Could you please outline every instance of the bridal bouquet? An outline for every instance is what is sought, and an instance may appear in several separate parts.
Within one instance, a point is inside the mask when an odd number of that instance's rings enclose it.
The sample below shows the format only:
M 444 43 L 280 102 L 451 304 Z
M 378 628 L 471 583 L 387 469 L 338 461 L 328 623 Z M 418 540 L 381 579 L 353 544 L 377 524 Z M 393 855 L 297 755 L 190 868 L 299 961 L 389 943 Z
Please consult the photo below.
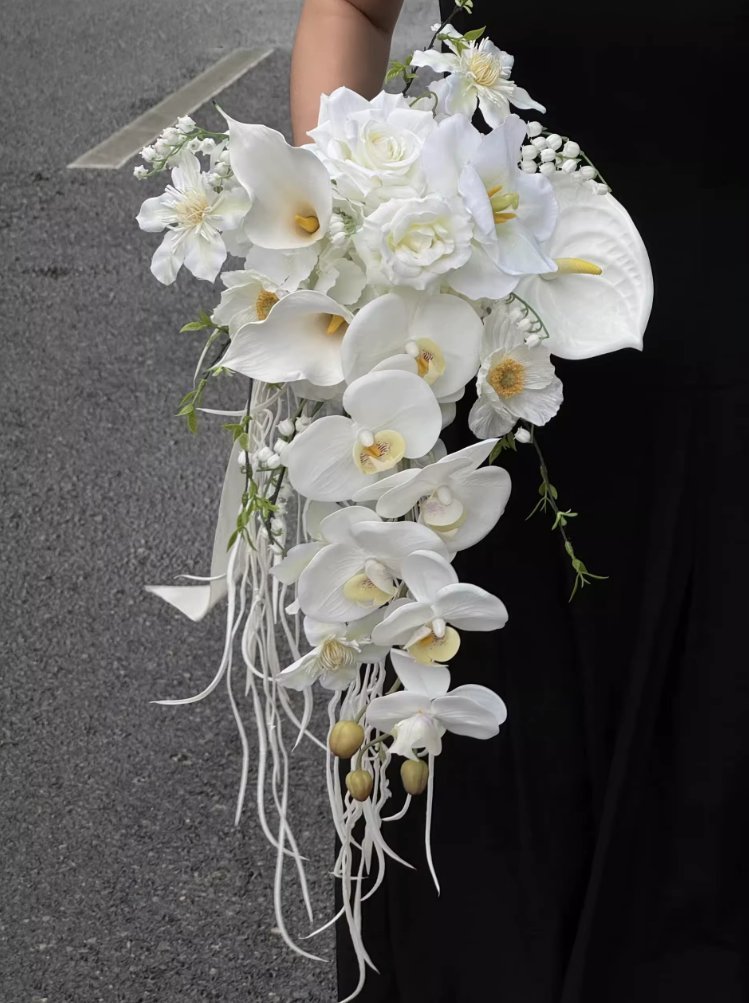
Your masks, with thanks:
M 407 865 L 388 844 L 387 831 L 419 795 L 426 794 L 426 859 L 436 885 L 429 835 L 436 762 L 446 730 L 485 741 L 497 734 L 508 713 L 498 694 L 470 682 L 470 665 L 460 664 L 461 632 L 503 628 L 508 614 L 500 598 L 457 577 L 451 562 L 458 551 L 480 544 L 500 518 L 510 495 L 509 473 L 494 462 L 505 448 L 527 442 L 541 457 L 541 507 L 550 510 L 572 565 L 575 589 L 592 579 L 564 528 L 575 514 L 560 508 L 535 432 L 555 416 L 563 400 L 552 358 L 579 359 L 641 344 L 653 293 L 647 255 L 633 223 L 575 141 L 520 118 L 511 109 L 545 111 L 511 77 L 514 59 L 476 31 L 459 35 L 446 21 L 437 27 L 430 46 L 391 68 L 407 82 L 404 92 L 365 99 L 344 87 L 323 96 L 310 144 L 295 149 L 277 131 L 226 117 L 226 133 L 208 133 L 185 116 L 142 153 L 141 178 L 172 170 L 165 192 L 144 202 L 137 219 L 143 230 L 165 233 L 150 266 L 157 280 L 171 284 L 182 267 L 206 282 L 222 279 L 221 300 L 185 328 L 208 333 L 193 385 L 179 409 L 193 432 L 200 413 L 222 417 L 233 441 L 220 504 L 210 574 L 198 584 L 149 587 L 195 621 L 221 600 L 226 608 L 225 643 L 216 674 L 202 692 L 168 704 L 201 701 L 224 680 L 244 751 L 238 821 L 251 769 L 243 706 L 251 706 L 257 730 L 257 809 L 260 823 L 277 852 L 275 895 L 278 927 L 286 941 L 302 953 L 283 922 L 282 873 L 287 860 L 295 867 L 311 920 L 302 856 L 289 821 L 290 732 L 323 748 L 332 820 L 341 846 L 335 871 L 343 886 L 341 918 L 347 922 L 360 964 L 359 990 L 370 962 L 361 930 L 361 904 L 381 883 L 387 856 Z M 478 393 L 467 420 L 476 443 L 448 455 L 439 437 L 470 382 Z M 226 411 L 204 407 L 204 390 L 219 372 L 235 374 L 239 398 Z M 324 742 L 309 730 L 314 695 L 326 695 L 330 729 Z M 419 66 L 444 74 L 418 97 L 409 97 L 411 81 Z M 403 804 L 390 808 L 392 788 L 403 785 Z M 490 130 L 482 134 L 471 122 L 477 110 Z M 235 693 L 237 664 L 241 671 L 242 704 Z

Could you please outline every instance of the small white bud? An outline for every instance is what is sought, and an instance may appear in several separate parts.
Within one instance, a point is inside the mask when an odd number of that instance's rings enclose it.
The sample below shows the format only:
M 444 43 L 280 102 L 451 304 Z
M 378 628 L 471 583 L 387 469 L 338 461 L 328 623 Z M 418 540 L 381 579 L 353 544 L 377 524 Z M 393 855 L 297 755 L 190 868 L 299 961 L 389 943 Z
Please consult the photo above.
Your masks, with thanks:
M 521 320 L 517 322 L 517 326 L 520 331 L 527 331 L 532 327 L 532 322 L 530 318 L 525 315 Z
M 271 530 L 273 534 L 278 535 L 284 533 L 285 529 L 285 524 L 283 520 L 274 517 L 271 520 Z
M 154 145 L 154 149 L 157 156 L 161 158 L 167 156 L 171 151 L 171 146 L 161 138 L 156 141 Z
M 218 162 L 228 164 L 230 164 L 230 154 L 228 149 L 224 147 L 219 153 L 217 157 Z
M 292 419 L 287 418 L 280 421 L 278 425 L 278 431 L 280 435 L 288 437 L 292 435 L 295 429 L 294 422 Z
M 237 461 L 239 466 L 242 471 L 245 471 L 247 464 L 247 457 L 245 451 L 240 451 L 237 455 Z
M 274 442 L 273 449 L 275 453 L 282 457 L 284 451 L 287 447 L 290 444 L 283 439 L 279 438 Z
M 539 169 L 540 173 L 547 176 L 551 175 L 555 173 L 556 168 L 554 163 L 542 163 Z
M 565 157 L 575 158 L 580 155 L 580 147 L 577 142 L 570 140 L 563 145 L 562 152 Z
M 311 423 L 309 418 L 305 416 L 299 416 L 295 421 L 295 428 L 298 433 L 303 432 L 309 425 Z
M 220 186 L 223 179 L 219 175 L 214 172 L 208 172 L 206 175 L 206 181 L 210 186 L 215 188 Z
M 133 174 L 136 179 L 140 180 L 144 178 L 148 175 L 148 169 L 143 165 L 136 165 L 133 170 Z
M 542 340 L 538 334 L 534 333 L 529 335 L 525 340 L 526 347 L 533 348 L 540 344 Z
M 530 433 L 527 429 L 523 427 L 519 427 L 514 434 L 515 441 L 525 445 L 531 441 L 531 437 Z
M 540 158 L 543 163 L 555 162 L 556 158 L 556 155 L 553 149 L 548 148 L 541 151 Z
M 547 138 L 547 142 L 549 147 L 555 151 L 560 149 L 563 145 L 563 141 L 561 137 L 557 134 L 551 133 Z
M 539 136 L 532 138 L 531 142 L 537 149 L 542 150 L 547 147 L 547 139 L 544 137 L 539 135 Z
M 189 141 L 186 147 L 190 152 L 195 153 L 200 152 L 201 146 L 201 140 L 194 138 Z
M 174 127 L 167 127 L 162 133 L 160 138 L 164 142 L 171 145 L 180 140 L 181 136 L 180 132 Z
M 195 127 L 195 121 L 189 116 L 185 115 L 178 118 L 176 124 L 176 128 L 180 133 L 187 134 L 191 132 Z
M 347 240 L 346 235 L 342 230 L 331 235 L 330 242 L 333 247 L 339 248 L 345 245 Z
M 202 153 L 206 154 L 210 154 L 215 150 L 216 144 L 215 140 L 209 137 L 207 137 L 200 142 L 200 149 Z
M 435 637 L 442 638 L 445 636 L 446 628 L 446 623 L 444 619 L 439 616 L 432 621 L 432 631 Z
M 610 193 L 611 189 L 606 183 L 592 182 L 595 186 L 594 190 L 597 194 L 604 195 Z
M 525 160 L 534 160 L 538 155 L 539 151 L 537 147 L 531 143 L 523 145 L 521 149 L 521 157 Z
M 521 170 L 526 173 L 532 174 L 537 172 L 538 166 L 536 162 L 532 160 L 523 160 L 521 164 Z
M 276 469 L 282 465 L 281 457 L 274 452 L 271 453 L 265 464 L 269 469 Z
M 563 161 L 560 168 L 563 172 L 567 174 L 571 174 L 576 172 L 578 166 L 578 162 L 573 159 L 568 159 Z
M 584 165 L 580 167 L 579 172 L 583 179 L 588 180 L 595 178 L 597 176 L 597 172 L 595 168 L 589 165 Z
M 150 163 L 154 161 L 156 157 L 156 150 L 153 144 L 145 147 L 140 151 L 140 155 L 142 159 L 148 163 Z
M 526 317 L 526 311 L 518 307 L 517 307 L 510 311 L 509 318 L 510 316 L 511 321 L 517 324 Z
M 358 434 L 357 439 L 361 446 L 367 448 L 373 446 L 375 440 L 372 432 L 368 430 L 361 430 Z
M 267 445 L 261 447 L 257 452 L 256 457 L 257 461 L 264 464 L 268 461 L 273 454 L 273 452 Z
M 543 130 L 543 126 L 538 121 L 533 121 L 528 124 L 527 128 L 528 136 L 532 138 L 539 136 Z

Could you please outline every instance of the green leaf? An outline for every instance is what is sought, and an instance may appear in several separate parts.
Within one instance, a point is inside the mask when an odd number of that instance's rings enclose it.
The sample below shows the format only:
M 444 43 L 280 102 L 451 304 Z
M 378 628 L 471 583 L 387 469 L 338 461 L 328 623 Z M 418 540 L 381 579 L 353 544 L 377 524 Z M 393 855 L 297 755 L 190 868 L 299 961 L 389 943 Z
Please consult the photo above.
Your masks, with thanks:
M 193 409 L 187 416 L 187 423 L 189 431 L 194 435 L 197 431 L 198 424 L 197 421 L 197 414 Z
M 204 329 L 205 327 L 210 326 L 201 320 L 190 322 L 184 325 L 180 329 L 180 333 L 182 333 Z
M 478 40 L 482 36 L 486 29 L 486 26 L 466 32 L 463 36 L 463 39 L 468 42 L 472 42 Z

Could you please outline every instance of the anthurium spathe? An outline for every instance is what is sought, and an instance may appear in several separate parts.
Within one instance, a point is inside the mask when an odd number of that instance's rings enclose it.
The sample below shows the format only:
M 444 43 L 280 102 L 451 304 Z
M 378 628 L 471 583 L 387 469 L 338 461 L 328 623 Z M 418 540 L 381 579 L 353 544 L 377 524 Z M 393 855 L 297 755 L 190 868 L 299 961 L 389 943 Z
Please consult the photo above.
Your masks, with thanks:
M 340 349 L 344 331 L 353 314 L 330 297 L 318 291 L 302 289 L 283 297 L 269 311 L 265 319 L 245 324 L 238 329 L 220 363 L 222 367 L 252 378 L 276 383 L 303 380 L 324 387 L 339 384 L 343 377 Z
M 487 739 L 495 736 L 507 717 L 507 709 L 501 698 L 487 687 L 470 684 L 460 686 L 449 692 L 451 677 L 448 669 L 441 665 L 424 665 L 404 652 L 392 651 L 391 656 L 394 668 L 404 687 L 402 691 L 375 698 L 367 709 L 366 718 L 369 725 L 395 737 L 390 749 L 391 753 L 413 759 L 418 758 L 416 753 L 422 750 L 436 756 L 442 751 L 442 737 L 446 731 L 479 739 Z
M 298 600 L 303 612 L 316 618 L 330 620 L 355 620 L 367 614 L 374 607 L 382 607 L 396 596 L 405 556 L 416 550 L 434 552 L 447 559 L 448 552 L 444 542 L 428 527 L 409 521 L 383 522 L 370 510 L 370 518 L 349 522 L 346 540 L 342 533 L 339 542 L 323 548 L 315 555 L 300 575 L 298 583 Z
M 455 571 L 448 561 L 436 554 L 426 551 L 417 551 L 405 558 L 402 567 L 402 577 L 413 599 L 400 606 L 387 616 L 373 631 L 373 640 L 380 645 L 403 645 L 415 659 L 425 663 L 447 661 L 456 654 L 460 643 L 459 630 L 491 631 L 503 627 L 507 620 L 507 612 L 502 602 L 495 596 L 478 586 L 459 582 Z
M 415 374 L 400 371 L 380 371 L 356 379 L 343 394 L 343 407 L 351 417 L 332 415 L 318 419 L 289 445 L 284 454 L 291 484 L 302 496 L 322 501 L 337 501 L 351 498 L 356 491 L 388 470 L 393 470 L 403 457 L 413 458 L 421 456 L 434 446 L 441 428 L 440 408 L 429 386 Z
M 458 393 L 474 375 L 479 362 L 479 349 L 483 328 L 477 313 L 470 304 L 457 296 L 439 293 L 417 295 L 407 291 L 379 296 L 360 309 L 346 332 L 341 347 L 341 357 L 345 379 L 349 382 L 365 374 L 393 357 L 407 357 L 413 360 L 414 370 L 430 385 L 437 399 Z
M 230 163 L 235 177 L 252 198 L 252 205 L 245 219 L 244 232 L 254 244 L 264 248 L 288 250 L 316 243 L 326 234 L 332 211 L 332 192 L 329 174 L 319 159 L 309 150 L 291 146 L 280 133 L 263 125 L 241 123 L 225 115 L 228 124 Z
M 423 467 L 403 470 L 382 479 L 358 493 L 357 500 L 377 500 L 376 511 L 385 518 L 399 518 L 418 506 L 420 522 L 432 529 L 442 538 L 452 553 L 474 545 L 488 534 L 502 515 L 510 495 L 511 487 L 510 475 L 504 468 L 493 466 L 477 469 L 489 456 L 496 443 L 497 439 L 487 439 L 443 457 Z
M 552 354 L 569 359 L 582 359 L 615 351 L 625 347 L 641 349 L 653 299 L 653 279 L 647 251 L 636 227 L 624 207 L 610 194 L 598 194 L 576 176 L 557 172 L 552 178 L 553 189 L 560 208 L 558 223 L 544 247 L 545 254 L 556 261 L 557 271 L 549 275 L 528 276 L 519 283 L 516 292 L 529 302 L 545 321 L 550 335 L 546 345 Z

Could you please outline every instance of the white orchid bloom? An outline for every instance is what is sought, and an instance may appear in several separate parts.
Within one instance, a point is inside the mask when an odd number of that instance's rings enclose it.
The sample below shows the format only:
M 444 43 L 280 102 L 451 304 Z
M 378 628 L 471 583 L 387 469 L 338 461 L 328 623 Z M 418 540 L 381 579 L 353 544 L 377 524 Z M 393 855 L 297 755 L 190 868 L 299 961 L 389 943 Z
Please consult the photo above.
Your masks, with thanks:
M 359 311 L 346 332 L 340 349 L 344 375 L 349 382 L 365 374 L 381 364 L 386 367 L 393 358 L 403 357 L 430 386 L 439 400 L 462 392 L 465 385 L 475 374 L 479 364 L 479 350 L 483 328 L 477 313 L 466 301 L 456 296 L 439 293 L 419 296 L 390 293 L 373 299 Z
M 445 43 L 451 51 L 446 54 L 433 49 L 415 51 L 411 59 L 412 65 L 419 67 L 427 66 L 439 73 L 445 72 L 449 76 L 431 84 L 430 89 L 437 95 L 440 109 L 448 114 L 460 114 L 470 120 L 478 107 L 490 129 L 499 126 L 510 114 L 510 104 L 522 110 L 534 109 L 543 113 L 545 108 L 533 100 L 525 89 L 520 87 L 511 79 L 514 57 L 500 49 L 487 38 L 461 45 L 446 38 Z
M 388 649 L 373 645 L 370 641 L 371 630 L 382 618 L 382 611 L 377 610 L 353 624 L 324 622 L 308 617 L 304 620 L 305 635 L 313 648 L 279 673 L 276 679 L 284 687 L 299 691 L 306 689 L 318 681 L 325 688 L 333 690 L 345 690 L 355 678 L 361 665 L 383 659 Z
M 551 180 L 560 211 L 558 223 L 544 249 L 546 255 L 555 260 L 559 270 L 550 275 L 529 277 L 522 279 L 516 290 L 548 323 L 550 337 L 546 344 L 551 353 L 567 359 L 588 358 L 627 347 L 641 349 L 653 299 L 653 280 L 648 254 L 640 235 L 627 211 L 611 194 L 599 195 L 575 176 L 557 172 Z
M 326 546 L 337 541 L 340 537 L 339 523 L 346 527 L 350 522 L 373 519 L 372 509 L 361 506 L 349 506 L 342 508 L 336 503 L 307 500 L 302 511 L 302 523 L 306 541 L 291 547 L 284 558 L 280 559 L 273 567 L 270 572 L 284 584 L 289 585 L 296 583 L 303 570 L 317 553 Z
M 348 88 L 341 87 L 321 97 L 318 125 L 308 133 L 314 142 L 314 149 L 336 181 L 337 193 L 358 203 L 369 199 L 377 201 L 406 193 L 416 196 L 423 194 L 423 179 L 420 168 L 420 156 L 424 139 L 434 127 L 434 118 L 430 111 L 413 110 L 404 96 L 382 92 L 369 101 Z
M 336 385 L 343 380 L 340 352 L 341 341 L 347 324 L 354 318 L 350 312 L 325 294 L 311 290 L 298 290 L 277 301 L 264 320 L 245 324 L 236 331 L 219 365 L 251 378 L 273 383 L 306 380 L 323 387 Z
M 555 374 L 548 347 L 542 342 L 532 347 L 526 345 L 524 333 L 518 329 L 504 303 L 498 305 L 484 322 L 485 331 L 482 346 L 482 362 L 477 378 L 477 399 L 469 414 L 468 425 L 478 438 L 500 436 L 511 430 L 520 418 L 536 425 L 543 425 L 556 415 L 563 400 L 562 383 Z
M 348 499 L 371 479 L 396 466 L 403 457 L 415 458 L 421 456 L 434 446 L 441 428 L 441 415 L 439 406 L 429 386 L 417 376 L 403 371 L 384 371 L 369 374 L 354 381 L 345 391 L 342 402 L 350 417 L 334 415 L 317 419 L 289 445 L 283 454 L 291 484 L 303 496 L 322 501 L 338 501 Z
M 395 670 L 404 687 L 402 691 L 375 698 L 370 704 L 366 713 L 367 723 L 383 732 L 394 734 L 394 740 L 390 748 L 391 753 L 413 759 L 418 758 L 415 752 L 424 751 L 437 756 L 442 750 L 442 737 L 446 731 L 479 739 L 488 739 L 495 736 L 507 717 L 507 709 L 501 698 L 487 687 L 472 684 L 462 685 L 448 692 L 451 679 L 449 670 L 445 666 L 433 665 L 425 666 L 403 652 L 392 651 L 391 656 Z
M 448 551 L 440 537 L 426 526 L 409 521 L 383 522 L 369 509 L 369 518 L 351 520 L 343 533 L 338 533 L 338 541 L 319 550 L 299 576 L 297 593 L 300 607 L 306 614 L 319 619 L 352 621 L 391 601 L 397 593 L 405 556 L 416 550 L 431 551 L 447 559 Z M 332 535 L 325 519 L 322 528 L 326 535 Z M 339 517 L 336 530 L 341 521 Z
M 551 183 L 541 174 L 525 174 L 518 166 L 521 146 L 526 134 L 526 124 L 513 114 L 501 125 L 483 137 L 463 116 L 457 115 L 444 120 L 425 143 L 424 162 L 430 186 L 447 198 L 456 188 L 473 221 L 471 252 L 465 262 L 446 279 L 453 289 L 473 299 L 504 297 L 515 289 L 521 276 L 554 272 L 555 262 L 542 250 L 542 243 L 551 236 L 558 216 L 558 208 Z
M 183 264 L 195 277 L 213 282 L 227 257 L 227 249 L 221 234 L 223 230 L 238 227 L 250 208 L 250 201 L 245 191 L 238 187 L 217 192 L 207 180 L 207 174 L 201 171 L 198 159 L 191 153 L 184 151 L 175 163 L 171 173 L 172 182 L 162 195 L 145 200 L 136 218 L 140 228 L 148 232 L 167 231 L 151 262 L 151 271 L 161 283 L 172 284 Z
M 322 163 L 311 151 L 289 145 L 280 133 L 262 125 L 241 123 L 225 115 L 228 123 L 230 162 L 235 177 L 251 196 L 252 205 L 245 219 L 244 231 L 253 243 L 263 248 L 289 250 L 315 243 L 326 234 L 332 211 L 332 192 L 329 174 Z
M 490 454 L 497 440 L 486 439 L 441 458 L 437 461 L 419 469 L 409 469 L 398 472 L 371 485 L 357 495 L 357 500 L 377 500 L 376 512 L 385 518 L 399 518 L 419 506 L 419 521 L 439 535 L 452 553 L 473 546 L 486 536 L 496 524 L 503 513 L 510 495 L 511 485 L 510 475 L 503 467 L 491 466 L 478 469 Z
M 448 561 L 433 552 L 415 551 L 403 560 L 402 577 L 413 599 L 394 610 L 373 630 L 373 640 L 378 644 L 403 646 L 415 659 L 426 664 L 450 660 L 458 651 L 460 644 L 459 630 L 491 631 L 503 627 L 507 620 L 507 612 L 503 603 L 495 596 L 478 586 L 459 582 L 455 571 Z

